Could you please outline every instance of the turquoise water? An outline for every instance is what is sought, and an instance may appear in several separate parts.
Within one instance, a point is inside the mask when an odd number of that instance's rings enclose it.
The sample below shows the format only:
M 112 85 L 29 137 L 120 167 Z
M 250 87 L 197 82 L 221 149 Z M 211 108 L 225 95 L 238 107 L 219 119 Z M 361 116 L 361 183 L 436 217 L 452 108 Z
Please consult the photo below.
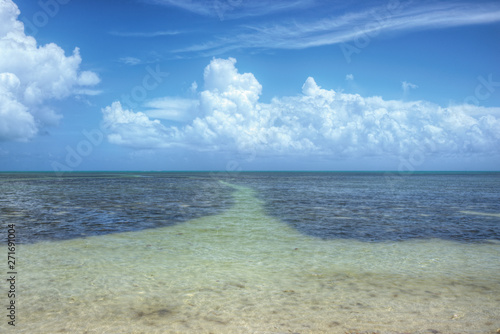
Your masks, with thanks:
M 158 223 L 152 212 L 147 228 L 126 226 L 125 231 L 110 231 L 117 220 L 101 225 L 104 230 L 94 235 L 84 228 L 78 231 L 91 235 L 77 238 L 65 220 L 47 225 L 55 231 L 65 225 L 71 238 L 63 238 L 59 231 L 40 233 L 18 247 L 18 325 L 15 332 L 28 333 L 307 333 L 494 333 L 500 326 L 500 242 L 495 238 L 463 238 L 463 233 L 457 234 L 457 240 L 447 237 L 383 238 L 367 241 L 355 233 L 352 238 L 332 237 L 325 219 L 309 233 L 289 220 L 290 208 L 281 203 L 283 220 L 269 213 L 270 203 L 280 196 L 265 200 L 265 195 L 284 188 L 275 185 L 289 182 L 258 182 L 232 178 L 220 181 L 210 177 L 192 186 L 210 192 L 209 203 L 198 203 L 189 197 L 172 196 L 180 200 L 179 208 L 200 207 L 189 211 L 180 211 L 184 216 Z M 62 205 L 71 212 L 75 202 L 61 202 L 54 212 L 46 212 L 31 198 L 31 209 L 14 208 L 14 193 L 3 196 L 3 217 L 22 225 L 20 219 L 36 214 L 40 217 L 65 217 Z M 491 207 L 485 208 L 483 200 L 481 209 L 476 205 L 456 207 L 457 217 L 478 217 L 488 229 L 499 222 Z M 94 214 L 98 217 L 123 215 L 119 205 L 126 205 L 129 195 L 125 194 L 121 204 L 115 199 L 99 206 L 113 209 Z M 374 216 L 372 207 L 358 205 L 353 207 L 359 217 Z M 346 216 L 364 228 L 363 221 L 338 208 L 336 217 Z M 27 194 L 34 188 L 24 181 L 15 185 Z M 77 192 L 74 184 L 47 182 L 52 187 L 67 187 Z M 142 206 L 159 208 L 158 199 Z M 147 199 L 138 185 L 135 197 Z M 319 227 L 325 229 L 326 238 L 317 237 Z M 72 197 L 51 194 L 53 200 Z M 82 224 L 94 224 L 90 214 Z M 5 320 L 0 325 L 2 332 L 8 327 Z M 108 178 L 108 187 L 118 186 Z M 360 178 L 358 187 L 367 180 Z M 141 201 L 136 201 L 135 207 L 141 207 Z M 122 191 L 131 185 L 125 182 Z M 311 198 L 303 198 L 307 205 Z M 470 178 L 461 182 L 472 182 Z

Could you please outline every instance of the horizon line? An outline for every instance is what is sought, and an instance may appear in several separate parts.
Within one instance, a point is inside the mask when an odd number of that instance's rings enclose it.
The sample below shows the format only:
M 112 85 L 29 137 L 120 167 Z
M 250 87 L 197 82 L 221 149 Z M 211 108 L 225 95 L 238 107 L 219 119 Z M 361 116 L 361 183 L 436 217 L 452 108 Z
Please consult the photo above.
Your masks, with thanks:
M 239 171 L 237 170 L 233 171 L 223 170 L 93 170 L 71 171 L 64 171 L 32 170 L 12 170 L 10 171 L 0 171 L 0 173 L 53 173 L 63 175 L 63 174 L 80 173 L 227 173 L 231 174 L 246 173 L 396 173 L 401 174 L 424 173 L 500 173 L 500 170 L 417 170 L 413 171 L 383 170 L 243 170 Z

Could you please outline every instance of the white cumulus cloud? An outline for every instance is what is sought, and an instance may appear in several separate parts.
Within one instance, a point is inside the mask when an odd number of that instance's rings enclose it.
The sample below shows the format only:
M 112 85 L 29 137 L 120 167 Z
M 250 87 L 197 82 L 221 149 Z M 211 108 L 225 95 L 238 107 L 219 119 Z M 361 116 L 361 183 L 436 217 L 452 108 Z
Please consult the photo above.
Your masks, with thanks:
M 258 101 L 263 88 L 252 73 L 239 73 L 235 65 L 236 59 L 224 59 L 213 59 L 204 71 L 204 90 L 197 93 L 196 99 L 191 100 L 168 98 L 157 100 L 167 115 L 188 115 L 192 117 L 182 126 L 166 126 L 160 122 L 161 113 L 156 115 L 124 110 L 118 102 L 103 109 L 104 120 L 110 124 L 109 140 L 113 143 L 135 147 L 147 148 L 181 146 L 202 150 L 219 150 L 266 155 L 315 154 L 336 157 L 351 157 L 410 154 L 416 150 L 443 155 L 500 154 L 500 121 L 497 108 L 466 106 L 443 107 L 426 101 L 385 100 L 380 97 L 366 97 L 356 94 L 349 94 L 321 88 L 312 77 L 307 78 L 299 95 L 273 98 L 269 104 Z
M 23 24 L 17 19 L 20 13 L 18 7 L 10 0 L 1 0 L 0 6 L 0 140 L 14 140 L 25 141 L 35 136 L 39 129 L 44 126 L 57 124 L 61 116 L 45 105 L 46 101 L 53 99 L 61 99 L 75 93 L 95 93 L 92 89 L 78 90 L 81 85 L 86 87 L 95 85 L 101 80 L 95 73 L 88 71 L 79 72 L 81 60 L 79 49 L 75 48 L 71 56 L 66 56 L 63 49 L 53 43 L 42 46 L 38 46 L 34 38 L 25 34 Z
M 111 132 L 108 136 L 108 140 L 112 143 L 122 145 L 142 148 L 159 147 L 166 147 L 170 146 L 176 142 L 176 128 L 167 128 L 158 120 L 150 120 L 148 116 L 141 112 L 133 112 L 123 108 L 120 102 L 115 102 L 111 105 L 103 109 L 104 118 L 103 119 L 105 125 Z

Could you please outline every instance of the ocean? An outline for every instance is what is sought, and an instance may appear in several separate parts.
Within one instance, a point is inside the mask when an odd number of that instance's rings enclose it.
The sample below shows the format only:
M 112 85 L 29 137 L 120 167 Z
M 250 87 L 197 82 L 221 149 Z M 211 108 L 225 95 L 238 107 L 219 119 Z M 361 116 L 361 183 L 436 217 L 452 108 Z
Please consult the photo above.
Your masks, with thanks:
M 0 173 L 0 208 L 4 290 L 0 298 L 3 311 L 0 332 L 40 333 L 496 333 L 500 324 L 500 173 L 294 172 L 164 172 L 153 173 L 131 172 L 82 173 Z M 9 226 L 15 228 L 15 297 L 8 297 L 10 270 L 7 262 Z M 15 328 L 9 322 L 9 300 L 15 300 Z

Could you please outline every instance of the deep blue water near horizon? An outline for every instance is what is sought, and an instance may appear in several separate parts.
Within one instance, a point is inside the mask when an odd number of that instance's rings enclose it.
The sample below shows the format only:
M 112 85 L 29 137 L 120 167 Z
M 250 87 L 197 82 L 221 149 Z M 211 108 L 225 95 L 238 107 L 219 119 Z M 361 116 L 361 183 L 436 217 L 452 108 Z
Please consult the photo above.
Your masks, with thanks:
M 16 295 L 17 333 L 359 333 L 416 334 L 439 333 L 495 333 L 500 324 L 500 173 L 413 173 L 265 172 L 235 173 L 183 172 L 167 173 L 117 172 L 88 172 L 57 175 L 53 173 L 0 173 L 0 218 L 5 236 L 8 224 L 14 224 L 16 232 Z M 6 321 L 0 321 L 0 333 L 12 330 Z M 7 293 L 1 292 L 0 303 L 8 303 Z
M 418 238 L 437 238 L 466 242 L 480 242 L 500 239 L 500 173 L 476 172 L 426 172 L 410 173 L 380 172 L 243 172 L 235 173 L 213 172 L 86 172 L 66 173 L 59 177 L 52 173 L 0 173 L 0 214 L 4 222 L 17 224 L 20 228 L 19 242 L 29 243 L 45 240 L 59 240 L 174 225 L 192 219 L 222 212 L 232 205 L 231 188 L 220 184 L 219 179 L 255 189 L 268 214 L 285 222 L 304 234 L 324 239 L 353 239 L 370 242 L 396 241 Z

